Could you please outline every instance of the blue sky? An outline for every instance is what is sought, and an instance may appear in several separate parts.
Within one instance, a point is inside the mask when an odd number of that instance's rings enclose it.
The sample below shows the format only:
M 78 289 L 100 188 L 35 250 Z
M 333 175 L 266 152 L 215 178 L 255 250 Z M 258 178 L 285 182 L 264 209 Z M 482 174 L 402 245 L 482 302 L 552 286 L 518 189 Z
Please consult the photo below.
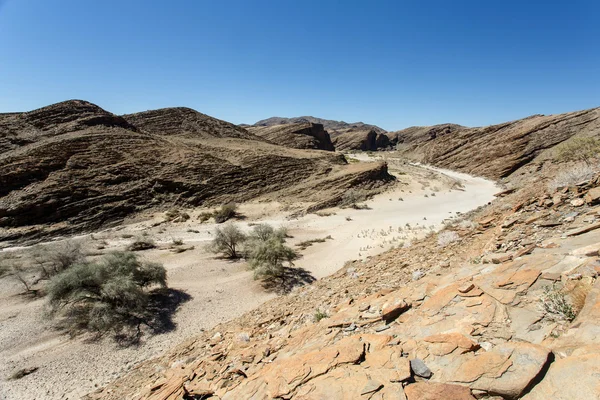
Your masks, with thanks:
M 439 1 L 318 1 L 142 0 L 98 1 L 66 0 L 0 0 L 0 112 L 29 110 L 71 98 L 85 99 L 118 114 L 172 106 L 187 106 L 207 114 L 236 123 L 251 123 L 267 117 L 309 115 L 352 122 L 361 120 L 393 131 L 409 126 L 452 122 L 472 126 L 503 122 L 533 114 L 552 114 L 600 106 L 600 2 L 596 0 L 546 1 Z

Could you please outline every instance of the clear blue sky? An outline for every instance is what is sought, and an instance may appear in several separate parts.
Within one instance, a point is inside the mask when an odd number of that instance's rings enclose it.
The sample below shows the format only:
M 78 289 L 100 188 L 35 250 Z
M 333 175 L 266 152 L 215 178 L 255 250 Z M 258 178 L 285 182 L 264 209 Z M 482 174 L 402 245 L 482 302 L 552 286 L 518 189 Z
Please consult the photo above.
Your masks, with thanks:
M 67 99 L 85 99 L 117 114 L 171 106 L 187 106 L 207 114 L 236 123 L 251 123 L 266 117 L 310 115 L 352 122 L 362 120 L 394 131 L 408 126 L 452 122 L 474 126 L 501 122 L 537 113 L 552 114 L 600 106 L 600 0 L 408 1 L 321 1 L 137 0 L 0 0 L 0 112 L 29 110 Z

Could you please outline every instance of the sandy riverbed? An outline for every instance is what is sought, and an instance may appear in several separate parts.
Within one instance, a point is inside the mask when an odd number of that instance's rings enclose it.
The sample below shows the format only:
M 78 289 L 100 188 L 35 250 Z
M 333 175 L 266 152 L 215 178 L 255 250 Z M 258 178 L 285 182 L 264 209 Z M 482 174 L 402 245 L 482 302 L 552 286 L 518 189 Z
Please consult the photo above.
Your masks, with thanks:
M 164 248 L 142 252 L 143 257 L 164 263 L 168 271 L 170 287 L 186 292 L 191 298 L 180 306 L 173 319 L 177 329 L 167 333 L 146 338 L 140 347 L 119 348 L 109 340 L 85 344 L 81 339 L 73 340 L 53 329 L 53 323 L 43 317 L 44 299 L 30 300 L 18 295 L 22 288 L 9 278 L 0 279 L 0 399 L 45 399 L 78 398 L 122 374 L 138 362 L 157 355 L 186 339 L 221 322 L 234 318 L 258 306 L 275 295 L 264 290 L 259 282 L 254 281 L 244 262 L 221 260 L 204 250 L 204 245 L 211 240 L 214 224 L 200 224 L 195 217 L 188 222 L 150 227 L 162 215 L 151 219 L 130 224 L 81 238 L 87 246 L 97 246 L 98 242 L 106 243 L 106 250 L 123 248 L 131 239 L 122 237 L 146 232 L 164 247 L 175 238 L 183 240 L 185 246 L 195 246 L 193 250 L 175 254 Z M 444 220 L 486 204 L 499 189 L 492 182 L 453 172 L 427 169 L 407 165 L 391 158 L 390 170 L 398 176 L 398 182 L 392 189 L 365 202 L 369 210 L 333 209 L 292 219 L 277 203 L 254 203 L 241 205 L 240 210 L 247 218 L 237 223 L 245 230 L 251 229 L 250 224 L 261 222 L 287 227 L 292 238 L 287 243 L 294 245 L 302 241 L 330 236 L 329 240 L 314 244 L 302 252 L 302 258 L 294 264 L 317 278 L 327 276 L 341 268 L 346 261 L 364 258 L 378 254 L 393 246 L 409 245 L 411 239 L 441 227 Z M 6 377 L 19 368 L 38 367 L 36 372 L 19 380 L 7 381 Z M 367 163 L 375 158 L 359 153 L 351 157 Z M 462 189 L 456 189 L 456 181 L 460 182 Z M 189 210 L 193 217 L 199 210 Z

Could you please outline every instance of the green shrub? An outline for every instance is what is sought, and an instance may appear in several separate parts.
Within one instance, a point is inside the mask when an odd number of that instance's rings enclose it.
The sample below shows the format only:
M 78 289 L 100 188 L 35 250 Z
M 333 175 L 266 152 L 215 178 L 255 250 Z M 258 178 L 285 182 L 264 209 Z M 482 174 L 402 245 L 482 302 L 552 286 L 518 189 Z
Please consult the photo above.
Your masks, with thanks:
M 315 313 L 314 316 L 314 321 L 317 322 L 321 321 L 321 320 L 329 317 L 328 314 L 318 309 Z
M 541 306 L 544 313 L 549 319 L 557 321 L 571 321 L 576 317 L 576 313 L 572 306 L 568 301 L 565 294 L 561 288 L 556 285 L 544 287 L 543 293 L 540 297 Z
M 201 212 L 198 217 L 201 223 L 207 222 L 211 218 L 213 217 L 213 213 L 211 212 Z
M 235 225 L 230 223 L 221 228 L 217 227 L 215 230 L 214 238 L 210 245 L 209 250 L 215 253 L 221 253 L 229 258 L 239 258 L 239 249 L 246 240 L 246 235 Z
M 190 219 L 190 215 L 177 209 L 171 209 L 165 213 L 165 216 L 168 221 L 179 222 L 184 222 Z
M 600 150 L 600 139 L 593 137 L 573 137 L 556 146 L 554 151 L 556 159 L 560 161 L 582 161 L 588 164 L 592 158 L 598 157 Z
M 285 269 L 284 263 L 292 264 L 292 261 L 298 257 L 297 253 L 292 249 L 286 246 L 282 240 L 273 236 L 264 241 L 259 241 L 251 242 L 251 248 L 248 250 L 250 266 L 254 273 L 255 278 L 270 278 L 283 276 Z
M 74 334 L 84 331 L 90 331 L 100 333 L 112 332 L 116 334 L 137 330 L 139 335 L 141 325 L 146 324 L 151 318 L 147 308 L 149 297 L 148 288 L 153 285 L 166 286 L 166 269 L 158 263 L 141 262 L 132 252 L 116 252 L 107 255 L 97 261 L 77 264 L 55 276 L 49 283 L 48 288 L 49 302 L 53 315 L 63 317 L 64 327 Z
M 270 237 L 275 237 L 283 241 L 288 236 L 286 228 L 282 227 L 275 229 L 270 225 L 265 223 L 261 223 L 254 226 L 248 238 L 250 240 L 256 240 L 267 241 Z
M 82 251 L 79 243 L 71 241 L 67 241 L 59 244 L 39 245 L 33 249 L 32 258 L 34 262 L 41 269 L 41 279 L 49 279 L 53 276 L 69 268 L 74 264 L 82 262 L 85 257 Z
M 224 205 L 218 210 L 214 212 L 213 216 L 216 223 L 223 223 L 232 218 L 236 215 L 237 205 L 234 203 L 229 203 Z

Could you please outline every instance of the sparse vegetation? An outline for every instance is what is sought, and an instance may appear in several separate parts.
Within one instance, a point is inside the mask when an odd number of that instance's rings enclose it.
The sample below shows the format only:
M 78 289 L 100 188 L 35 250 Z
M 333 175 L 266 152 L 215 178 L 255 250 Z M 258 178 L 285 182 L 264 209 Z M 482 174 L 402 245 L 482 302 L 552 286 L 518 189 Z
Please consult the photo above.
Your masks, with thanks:
M 214 213 L 213 212 L 209 212 L 205 211 L 199 214 L 198 218 L 201 223 L 207 222 L 208 221 L 212 218 Z
M 172 241 L 172 245 L 175 246 L 180 246 L 184 244 L 183 240 L 181 239 L 177 239 L 173 238 Z
M 71 241 L 67 241 L 62 243 L 53 245 L 39 246 L 34 247 L 32 256 L 33 262 L 41 269 L 41 279 L 48 279 L 57 274 L 84 260 L 84 256 L 79 243 Z
M 322 243 L 329 239 L 333 239 L 330 234 L 326 237 L 322 238 L 317 238 L 304 241 L 297 244 L 296 246 L 303 250 L 311 246 L 315 243 Z
M 600 139 L 595 137 L 573 137 L 556 146 L 554 152 L 555 157 L 558 161 L 567 162 L 572 161 L 579 162 L 583 162 L 589 165 L 592 159 L 598 157 L 600 150 Z
M 118 334 L 140 333 L 140 327 L 151 320 L 148 307 L 149 297 L 149 288 L 155 285 L 166 288 L 166 269 L 158 263 L 141 262 L 133 252 L 115 252 L 107 255 L 95 262 L 85 262 L 75 265 L 55 276 L 48 285 L 49 302 L 53 315 L 62 317 L 63 327 L 73 334 L 90 331 L 100 334 L 111 332 Z
M 239 227 L 231 223 L 230 223 L 221 228 L 216 227 L 214 238 L 209 248 L 209 250 L 215 253 L 221 253 L 226 257 L 234 259 L 239 257 L 239 250 L 240 248 L 246 240 L 246 236 Z
M 137 239 L 130 244 L 127 248 L 128 251 L 141 251 L 156 248 L 156 245 L 153 239 L 146 237 L 138 237 Z
M 277 278 L 283 276 L 285 266 L 284 263 L 291 264 L 298 256 L 294 250 L 285 245 L 285 239 L 287 236 L 287 232 L 284 228 L 276 229 L 267 224 L 260 224 L 253 227 L 246 243 L 246 253 L 249 260 L 250 267 L 254 272 L 255 278 Z
M 556 321 L 565 321 L 570 322 L 576 317 L 576 313 L 572 306 L 568 301 L 566 296 L 562 288 L 555 284 L 555 285 L 545 287 L 540 297 L 541 307 L 547 318 Z
M 440 232 L 438 235 L 438 245 L 441 247 L 445 247 L 450 244 L 459 240 L 459 236 L 456 232 L 445 230 L 447 231 Z
M 313 317 L 315 322 L 317 322 L 321 321 L 321 320 L 329 317 L 328 314 L 318 309 L 314 314 L 314 316 Z
M 190 215 L 177 209 L 170 209 L 172 210 L 168 210 L 165 214 L 166 220 L 173 222 L 184 222 L 190 219 Z
M 234 203 L 229 203 L 224 205 L 218 210 L 213 213 L 214 218 L 216 223 L 223 223 L 236 216 L 237 205 Z
M 591 165 L 580 163 L 558 173 L 553 180 L 549 182 L 548 187 L 552 192 L 559 188 L 573 186 L 584 181 L 591 179 L 600 169 L 598 166 L 595 167 Z

